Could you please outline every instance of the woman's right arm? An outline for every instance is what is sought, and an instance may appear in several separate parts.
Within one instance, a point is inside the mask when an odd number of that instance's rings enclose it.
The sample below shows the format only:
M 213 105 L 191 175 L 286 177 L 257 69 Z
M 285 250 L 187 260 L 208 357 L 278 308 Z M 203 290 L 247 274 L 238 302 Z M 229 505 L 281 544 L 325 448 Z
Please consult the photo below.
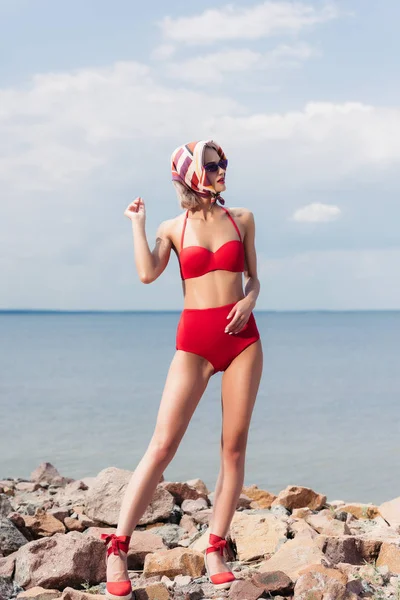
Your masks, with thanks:
M 144 201 L 139 197 L 127 207 L 124 213 L 131 221 L 134 245 L 134 252 L 136 267 L 140 280 L 144 283 L 150 283 L 157 279 L 165 269 L 169 260 L 172 244 L 169 234 L 169 221 L 162 222 L 158 228 L 156 236 L 156 242 L 153 251 L 150 250 L 146 237 L 145 226 L 145 208 Z

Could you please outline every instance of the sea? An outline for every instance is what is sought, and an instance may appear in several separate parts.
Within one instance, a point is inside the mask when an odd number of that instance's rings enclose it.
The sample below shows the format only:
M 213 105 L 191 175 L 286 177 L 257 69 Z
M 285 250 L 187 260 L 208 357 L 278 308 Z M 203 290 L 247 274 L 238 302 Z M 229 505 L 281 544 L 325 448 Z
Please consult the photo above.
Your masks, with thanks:
M 263 345 L 264 369 L 250 427 L 246 455 L 245 486 L 254 485 L 277 494 L 288 486 L 306 486 L 327 497 L 327 501 L 339 500 L 378 504 L 400 496 L 400 311 L 327 311 L 281 312 L 254 310 Z M 69 312 L 1 311 L 0 316 L 0 478 L 17 477 L 28 479 L 41 462 L 51 462 L 63 476 L 74 478 L 94 477 L 106 467 L 116 467 L 133 471 L 145 452 L 152 435 L 170 362 L 175 352 L 175 335 L 180 312 Z M 164 473 L 165 480 L 178 481 L 201 478 L 210 490 L 214 490 L 219 468 L 222 418 L 221 405 L 221 372 L 212 376 L 191 420 L 177 452 Z

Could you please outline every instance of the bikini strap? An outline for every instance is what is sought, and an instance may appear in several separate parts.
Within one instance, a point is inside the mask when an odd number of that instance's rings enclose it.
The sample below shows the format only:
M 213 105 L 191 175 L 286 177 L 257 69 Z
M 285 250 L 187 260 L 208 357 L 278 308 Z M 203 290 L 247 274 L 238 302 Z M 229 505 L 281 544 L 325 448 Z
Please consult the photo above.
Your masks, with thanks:
M 225 211 L 232 222 L 239 236 L 240 241 L 242 241 L 242 237 L 241 236 L 240 231 L 236 223 L 232 217 L 229 211 L 225 208 L 221 206 L 221 208 Z
M 184 235 L 186 227 L 187 220 L 189 211 L 189 209 L 187 209 L 184 221 L 184 224 L 182 230 L 181 239 L 180 248 L 180 252 L 182 251 Z

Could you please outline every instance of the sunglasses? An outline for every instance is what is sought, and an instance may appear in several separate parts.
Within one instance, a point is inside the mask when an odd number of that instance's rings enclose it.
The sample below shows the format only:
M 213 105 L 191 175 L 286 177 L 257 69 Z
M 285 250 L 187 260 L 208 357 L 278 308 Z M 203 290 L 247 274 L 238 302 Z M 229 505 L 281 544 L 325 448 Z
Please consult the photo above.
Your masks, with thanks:
M 227 169 L 228 161 L 227 159 L 221 159 L 218 163 L 214 162 L 210 162 L 204 165 L 204 168 L 206 172 L 216 172 L 220 168 L 224 170 L 226 170 Z

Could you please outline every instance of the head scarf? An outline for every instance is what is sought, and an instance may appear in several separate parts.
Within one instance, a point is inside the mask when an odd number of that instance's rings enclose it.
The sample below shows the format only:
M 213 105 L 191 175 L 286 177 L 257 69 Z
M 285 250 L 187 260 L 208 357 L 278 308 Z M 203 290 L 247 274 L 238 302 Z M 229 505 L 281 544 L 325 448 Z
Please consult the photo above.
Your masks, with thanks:
M 227 159 L 221 147 L 213 140 L 203 141 L 191 142 L 176 148 L 171 157 L 172 181 L 178 181 L 202 197 L 207 197 L 212 193 L 214 205 L 218 200 L 221 204 L 225 204 L 225 201 L 209 182 L 204 166 L 204 154 L 206 145 L 211 145 L 218 152 L 220 159 Z

